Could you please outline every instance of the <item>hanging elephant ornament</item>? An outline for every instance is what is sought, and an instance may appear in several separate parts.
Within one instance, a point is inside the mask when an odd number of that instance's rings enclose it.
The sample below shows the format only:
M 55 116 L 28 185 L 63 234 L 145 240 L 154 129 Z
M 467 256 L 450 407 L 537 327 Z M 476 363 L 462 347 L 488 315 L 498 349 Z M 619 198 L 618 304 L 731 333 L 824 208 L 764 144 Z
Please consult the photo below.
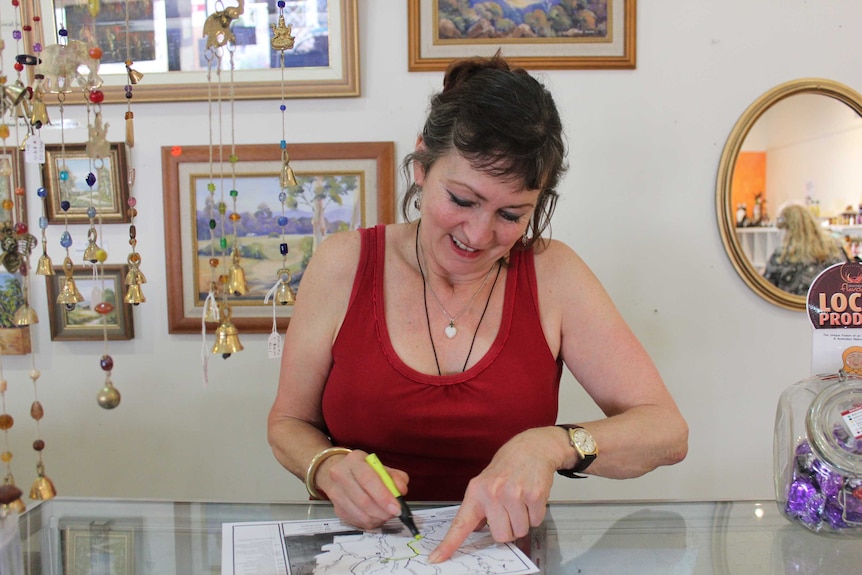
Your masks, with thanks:
M 207 38 L 206 49 L 213 49 L 224 46 L 229 43 L 236 44 L 236 39 L 234 34 L 230 29 L 231 23 L 244 13 L 244 0 L 239 0 L 238 6 L 219 9 L 218 7 L 223 6 L 220 0 L 216 3 L 217 9 L 206 18 L 203 29 L 203 37 Z
M 42 88 L 46 93 L 70 93 L 75 90 L 75 86 L 86 92 L 102 87 L 103 81 L 98 74 L 99 66 L 99 59 L 91 57 L 91 47 L 83 41 L 71 39 L 67 44 L 55 44 L 44 47 L 40 57 L 41 61 L 36 68 L 36 73 L 43 75 Z

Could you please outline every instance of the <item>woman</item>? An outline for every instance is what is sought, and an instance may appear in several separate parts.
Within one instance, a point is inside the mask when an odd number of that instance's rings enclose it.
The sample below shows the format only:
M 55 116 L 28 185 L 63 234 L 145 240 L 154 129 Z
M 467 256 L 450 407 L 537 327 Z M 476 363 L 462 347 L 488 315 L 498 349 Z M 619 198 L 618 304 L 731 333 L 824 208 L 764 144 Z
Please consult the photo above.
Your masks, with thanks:
M 279 389 L 269 417 L 269 441 L 279 462 L 305 482 L 311 496 L 327 496 L 343 521 L 370 529 L 401 513 L 397 502 L 364 458 L 373 451 L 386 464 L 399 490 L 411 500 L 463 500 L 448 535 L 429 558 L 435 562 L 447 559 L 474 529 L 487 523 L 496 541 L 512 541 L 542 522 L 555 471 L 570 475 L 581 472 L 615 478 L 634 477 L 684 458 L 687 448 L 687 427 L 653 364 L 585 263 L 564 244 L 541 237 L 553 212 L 565 160 L 561 122 L 551 95 L 534 78 L 497 57 L 454 62 L 445 75 L 443 90 L 432 99 L 429 115 L 414 152 L 404 160 L 404 172 L 414 180 L 401 205 L 407 222 L 333 235 L 320 246 L 307 268 L 285 342 Z M 556 425 L 558 389 L 564 363 L 608 417 L 564 429 Z M 411 207 L 418 211 L 419 219 L 410 222 Z
M 795 295 L 807 295 L 810 284 L 819 273 L 831 265 L 848 261 L 844 249 L 820 224 L 818 220 L 810 210 L 800 204 L 789 204 L 781 210 L 776 220 L 776 228 L 785 230 L 781 246 L 772 253 L 767 263 L 764 273 L 765 279 L 780 289 Z

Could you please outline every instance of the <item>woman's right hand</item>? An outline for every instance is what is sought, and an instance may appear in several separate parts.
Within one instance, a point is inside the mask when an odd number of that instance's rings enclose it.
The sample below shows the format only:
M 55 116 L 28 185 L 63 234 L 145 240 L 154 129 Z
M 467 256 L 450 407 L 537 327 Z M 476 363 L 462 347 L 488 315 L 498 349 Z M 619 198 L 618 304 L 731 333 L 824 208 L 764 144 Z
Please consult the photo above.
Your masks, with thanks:
M 330 457 L 318 469 L 315 479 L 316 486 L 331 500 L 338 517 L 344 522 L 364 530 L 375 529 L 393 517 L 400 515 L 401 511 L 399 503 L 386 486 L 376 472 L 365 460 L 367 453 L 361 450 L 353 450 L 350 454 Z M 397 469 L 386 467 L 400 493 L 406 494 L 409 478 L 405 472 Z

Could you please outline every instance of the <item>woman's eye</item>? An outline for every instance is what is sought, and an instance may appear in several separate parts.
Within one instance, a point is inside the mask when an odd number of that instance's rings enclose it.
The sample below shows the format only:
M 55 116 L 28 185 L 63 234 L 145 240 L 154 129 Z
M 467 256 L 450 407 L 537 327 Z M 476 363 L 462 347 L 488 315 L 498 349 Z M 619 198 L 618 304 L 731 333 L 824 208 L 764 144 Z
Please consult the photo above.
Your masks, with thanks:
M 449 195 L 452 202 L 461 207 L 468 207 L 474 204 L 470 201 L 462 199 L 450 193 Z
M 521 219 L 521 215 L 509 213 L 507 212 L 501 212 L 501 217 L 507 221 L 510 222 L 516 223 L 520 221 Z

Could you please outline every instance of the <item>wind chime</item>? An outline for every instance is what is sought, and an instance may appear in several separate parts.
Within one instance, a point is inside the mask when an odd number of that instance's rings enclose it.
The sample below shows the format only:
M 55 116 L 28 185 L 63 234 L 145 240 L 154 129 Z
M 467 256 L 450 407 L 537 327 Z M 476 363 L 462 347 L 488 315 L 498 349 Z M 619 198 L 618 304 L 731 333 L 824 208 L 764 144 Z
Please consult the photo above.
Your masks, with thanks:
M 281 76 L 281 102 L 279 107 L 282 124 L 282 138 L 280 142 L 281 156 L 280 189 L 278 196 L 281 207 L 281 214 L 277 220 L 281 233 L 279 249 L 283 264 L 276 273 L 276 282 L 264 298 L 264 303 L 268 303 L 269 299 L 273 298 L 273 316 L 272 331 L 268 339 L 268 357 L 273 358 L 280 357 L 282 348 L 281 339 L 277 326 L 276 305 L 294 305 L 296 295 L 290 285 L 292 276 L 287 263 L 289 249 L 286 239 L 286 228 L 288 221 L 286 214 L 288 195 L 286 190 L 297 185 L 296 175 L 290 164 L 290 157 L 287 149 L 286 130 L 285 51 L 293 48 L 295 39 L 291 34 L 292 25 L 286 25 L 284 14 L 285 0 L 279 0 L 277 4 L 279 12 L 277 24 L 272 26 L 273 34 L 270 47 L 279 52 Z
M 244 349 L 239 339 L 239 332 L 231 321 L 232 313 L 229 296 L 240 296 L 249 293 L 244 271 L 241 265 L 241 251 L 239 245 L 238 225 L 241 218 L 237 205 L 239 192 L 236 188 L 236 164 L 238 160 L 235 149 L 234 128 L 235 117 L 233 83 L 235 37 L 230 28 L 232 23 L 243 13 L 243 1 L 236 7 L 223 7 L 219 1 L 221 7 L 207 17 L 204 27 L 204 34 L 207 39 L 206 46 L 208 100 L 210 121 L 209 132 L 209 165 L 208 200 L 210 240 L 210 289 L 204 304 L 202 319 L 202 359 L 205 384 L 207 380 L 206 337 L 206 321 L 220 321 L 215 336 L 215 342 L 209 352 L 219 354 L 225 359 Z M 228 102 L 230 106 L 231 134 L 231 152 L 229 158 L 231 169 L 232 187 L 229 194 L 232 199 L 233 211 L 228 215 L 224 192 L 225 178 L 222 168 L 224 164 L 222 118 L 222 63 L 225 47 L 229 55 L 230 75 Z M 216 202 L 215 144 L 213 134 L 213 106 L 214 102 L 212 72 L 214 67 L 216 72 L 216 96 L 218 128 L 218 175 L 220 195 Z M 232 223 L 233 243 L 228 242 L 228 220 Z M 231 262 L 228 269 L 227 257 L 229 249 Z M 219 251 L 215 250 L 217 231 Z

